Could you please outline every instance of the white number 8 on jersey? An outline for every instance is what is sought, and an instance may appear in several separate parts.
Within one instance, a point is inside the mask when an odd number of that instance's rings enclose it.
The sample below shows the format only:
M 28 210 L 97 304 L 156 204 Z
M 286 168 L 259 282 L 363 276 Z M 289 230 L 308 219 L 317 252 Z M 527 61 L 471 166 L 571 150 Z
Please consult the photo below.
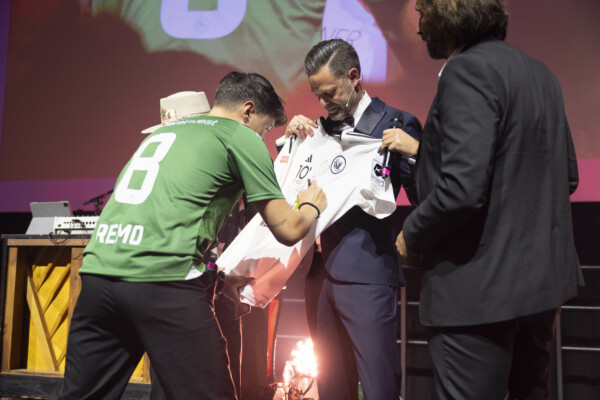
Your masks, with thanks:
M 159 163 L 166 155 L 173 143 L 176 137 L 175 133 L 160 133 L 144 142 L 138 149 L 133 156 L 130 163 L 121 180 L 115 190 L 115 200 L 120 203 L 133 204 L 135 205 L 143 203 L 151 193 L 159 171 Z M 134 171 L 142 171 L 146 173 L 140 189 L 129 188 Z M 142 155 L 149 145 L 154 143 L 158 143 L 157 148 L 151 156 L 142 157 Z

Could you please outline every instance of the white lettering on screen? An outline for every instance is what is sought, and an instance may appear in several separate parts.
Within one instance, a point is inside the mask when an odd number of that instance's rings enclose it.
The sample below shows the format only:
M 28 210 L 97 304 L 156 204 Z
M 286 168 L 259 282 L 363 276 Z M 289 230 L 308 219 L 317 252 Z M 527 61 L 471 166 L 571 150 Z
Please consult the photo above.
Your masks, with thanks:
M 189 0 L 163 0 L 161 3 L 160 20 L 163 30 L 169 35 L 175 38 L 182 39 L 213 39 L 227 36 L 231 33 L 241 24 L 246 12 L 247 0 L 221 0 L 217 1 L 216 9 L 212 10 L 190 10 Z

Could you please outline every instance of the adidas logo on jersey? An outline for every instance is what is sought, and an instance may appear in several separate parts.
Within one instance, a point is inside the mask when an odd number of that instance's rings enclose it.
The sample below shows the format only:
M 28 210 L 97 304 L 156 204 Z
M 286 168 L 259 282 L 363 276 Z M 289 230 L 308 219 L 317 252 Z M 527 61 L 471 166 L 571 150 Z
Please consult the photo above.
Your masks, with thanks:
M 310 163 L 312 162 L 312 153 L 305 161 L 305 162 Z

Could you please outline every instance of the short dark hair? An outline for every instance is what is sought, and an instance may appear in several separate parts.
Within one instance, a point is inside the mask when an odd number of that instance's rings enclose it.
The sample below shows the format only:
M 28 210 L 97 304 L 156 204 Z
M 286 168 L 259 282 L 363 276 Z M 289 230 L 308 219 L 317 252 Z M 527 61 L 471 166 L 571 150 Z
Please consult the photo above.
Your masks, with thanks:
M 218 85 L 215 97 L 214 105 L 231 109 L 243 102 L 252 101 L 255 105 L 257 114 L 270 115 L 275 118 L 275 126 L 280 126 L 286 123 L 287 119 L 283 105 L 283 101 L 278 95 L 269 81 L 262 75 L 255 73 L 234 72 L 229 73 L 221 79 Z
M 353 68 L 357 69 L 360 76 L 361 71 L 360 62 L 357 53 L 353 46 L 347 42 L 341 39 L 333 39 L 323 41 L 313 46 L 305 58 L 305 71 L 308 77 L 318 72 L 323 66 L 328 64 L 331 75 L 337 78 L 346 76 L 349 70 Z
M 469 46 L 482 40 L 493 38 L 505 40 L 509 16 L 503 0 L 422 0 L 421 13 L 428 16 L 432 21 L 444 26 L 443 30 L 456 40 L 456 46 Z

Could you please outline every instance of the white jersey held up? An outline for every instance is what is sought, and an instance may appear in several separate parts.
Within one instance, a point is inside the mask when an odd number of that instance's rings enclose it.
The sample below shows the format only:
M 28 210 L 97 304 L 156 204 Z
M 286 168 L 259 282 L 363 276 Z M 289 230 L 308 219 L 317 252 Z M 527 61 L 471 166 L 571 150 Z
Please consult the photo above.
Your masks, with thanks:
M 217 261 L 220 268 L 224 268 L 226 273 L 255 277 L 254 281 L 241 290 L 241 301 L 250 305 L 264 307 L 277 295 L 308 252 L 313 250 L 316 237 L 354 206 L 358 206 L 367 213 L 377 218 L 385 218 L 395 211 L 396 204 L 390 179 L 381 176 L 383 156 L 378 153 L 382 140 L 351 131 L 342 133 L 341 138 L 327 135 L 320 124 L 314 131 L 314 136 L 300 140 L 293 136 L 287 139 L 275 162 L 275 170 L 278 181 L 289 204 L 296 206 L 297 193 L 308 187 L 308 180 L 316 180 L 327 196 L 328 205 L 306 237 L 295 245 L 290 247 L 278 243 L 260 216 L 256 215 L 229 246 Z

